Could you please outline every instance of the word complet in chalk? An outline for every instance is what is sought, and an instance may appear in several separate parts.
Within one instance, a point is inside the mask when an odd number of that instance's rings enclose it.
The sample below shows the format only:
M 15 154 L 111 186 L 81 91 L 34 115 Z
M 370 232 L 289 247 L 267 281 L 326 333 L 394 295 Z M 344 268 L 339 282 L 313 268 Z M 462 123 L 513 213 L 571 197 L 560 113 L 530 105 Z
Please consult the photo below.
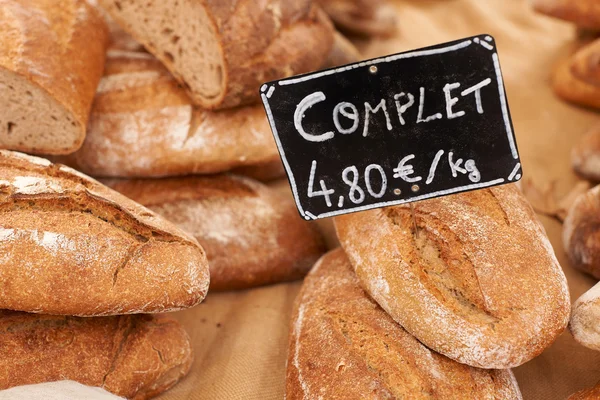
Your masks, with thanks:
M 491 35 L 480 35 L 461 40 L 266 83 L 260 89 L 262 100 L 301 216 L 308 220 L 399 204 L 518 181 L 523 176 L 495 42 Z

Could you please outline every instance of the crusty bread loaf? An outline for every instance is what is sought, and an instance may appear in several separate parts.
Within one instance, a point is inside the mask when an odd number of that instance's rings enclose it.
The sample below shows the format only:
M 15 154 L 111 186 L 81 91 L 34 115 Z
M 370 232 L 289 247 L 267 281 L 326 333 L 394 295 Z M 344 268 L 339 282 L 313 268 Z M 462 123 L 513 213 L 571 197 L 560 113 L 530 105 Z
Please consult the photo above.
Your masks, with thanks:
M 569 59 L 560 63 L 556 69 L 553 78 L 553 87 L 556 94 L 562 98 L 570 102 L 587 107 L 600 108 L 600 38 L 584 46 L 580 49 Z
M 283 175 L 283 167 L 262 105 L 215 112 L 198 109 L 191 104 L 189 98 L 166 69 L 151 54 L 119 51 L 109 51 L 105 74 L 99 86 L 88 127 L 88 135 L 81 149 L 75 153 L 59 160 L 93 176 L 132 177 L 154 177 L 200 173 L 214 173 L 238 168 L 264 166 L 262 171 L 244 171 L 258 176 L 271 178 Z
M 570 396 L 567 400 L 596 400 L 600 399 L 600 381 L 595 387 L 587 389 L 582 390 Z
M 600 186 L 595 186 L 577 198 L 569 210 L 563 225 L 563 245 L 572 266 L 578 269 L 588 273 L 600 280 Z
M 193 306 L 204 298 L 209 284 L 208 267 L 205 254 L 197 241 L 151 211 L 78 172 L 43 159 L 3 150 L 0 154 L 0 207 L 2 211 L 0 224 L 0 308 L 40 313 L 87 316 L 169 311 Z
M 0 147 L 32 153 L 63 154 L 75 151 L 83 142 L 89 112 L 97 85 L 102 75 L 105 48 L 108 42 L 108 31 L 100 15 L 83 0 L 0 0 Z
M 286 396 L 287 400 L 304 399 L 348 400 L 353 399 L 495 399 L 500 400 L 521 399 L 520 391 L 511 370 L 483 370 L 460 364 L 430 350 L 393 321 L 361 288 L 345 254 L 339 249 L 324 255 L 308 275 L 296 300 L 291 323 L 287 369 Z
M 311 225 L 299 217 L 291 196 L 286 197 L 264 185 L 246 178 L 224 175 L 208 177 L 192 177 L 151 180 L 106 181 L 110 187 L 153 210 L 192 235 L 201 243 L 206 252 L 210 268 L 211 290 L 231 290 L 302 278 L 326 248 L 315 226 Z
M 507 368 L 520 365 L 540 354 L 564 331 L 569 319 L 570 301 L 566 280 L 542 225 L 515 184 L 501 186 L 426 200 L 413 203 L 418 231 L 415 235 L 409 204 L 340 216 L 335 219 L 338 236 L 352 263 L 364 288 L 393 318 L 428 347 L 462 363 L 483 368 Z
M 550 16 L 572 22 L 580 27 L 597 30 L 600 30 L 600 3 L 596 0 L 531 0 L 535 10 Z
M 596 125 L 589 131 L 585 135 L 580 138 L 576 145 L 572 148 L 571 155 L 571 160 L 574 170 L 581 176 L 586 179 L 597 182 L 600 182 L 600 125 Z
M 251 0 L 167 0 L 100 0 L 101 4 L 122 27 L 162 61 L 184 87 L 195 104 L 211 109 L 231 107 L 259 102 L 259 86 L 266 81 L 314 70 L 321 66 L 329 53 L 333 39 L 333 29 L 327 17 L 308 0 L 274 0 L 266 2 L 258 2 Z
M 86 318 L 29 314 L 20 312 L 0 311 L 0 348 L 2 352 L 0 359 L 0 390 L 15 386 L 69 379 L 86 385 L 99 387 L 123 397 L 139 400 L 151 398 L 167 390 L 179 381 L 190 369 L 193 357 L 189 337 L 176 320 L 142 315 Z
M 397 12 L 393 6 L 388 0 L 317 0 L 319 4 L 332 20 L 338 29 L 351 34 L 365 36 L 391 36 L 397 31 Z
M 575 339 L 581 344 L 589 348 L 600 351 L 600 283 L 598 283 L 574 302 L 572 309 L 571 319 L 569 327 Z

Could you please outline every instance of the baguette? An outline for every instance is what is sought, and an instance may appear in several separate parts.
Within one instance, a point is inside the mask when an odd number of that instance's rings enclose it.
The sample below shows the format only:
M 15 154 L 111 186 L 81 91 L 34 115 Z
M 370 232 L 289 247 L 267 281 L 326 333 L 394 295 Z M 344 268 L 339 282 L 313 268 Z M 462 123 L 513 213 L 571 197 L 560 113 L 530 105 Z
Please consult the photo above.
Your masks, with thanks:
M 596 186 L 584 193 L 579 195 L 569 210 L 563 224 L 563 245 L 566 253 L 572 266 L 595 277 L 600 280 L 600 240 L 598 240 L 600 233 L 600 226 L 598 218 L 600 211 L 600 186 Z
M 0 390 L 16 386 L 61 380 L 73 380 L 85 385 L 101 387 L 110 392 L 129 399 L 141 400 L 153 397 L 169 389 L 187 374 L 190 369 L 193 357 L 189 337 L 176 320 L 142 315 L 87 318 L 39 315 L 7 311 L 0 311 L 0 346 L 2 353 L 0 360 Z
M 338 29 L 342 31 L 350 34 L 369 37 L 370 36 L 388 37 L 393 35 L 397 30 L 397 12 L 388 0 L 318 0 L 319 4 L 332 20 Z
M 575 340 L 584 346 L 600 352 L 600 282 L 583 294 L 573 305 L 570 326 L 570 330 Z
M 80 147 L 85 137 L 86 124 L 96 88 L 102 74 L 105 49 L 108 43 L 108 31 L 100 15 L 83 0 L 0 0 L 0 148 L 5 148 L 39 154 L 64 154 L 72 152 Z
M 228 171 L 237 168 L 256 177 L 270 179 L 283 175 L 283 167 L 262 105 L 215 112 L 198 109 L 192 105 L 189 98 L 167 70 L 151 54 L 119 51 L 110 51 L 108 55 L 105 75 L 100 84 L 90 119 L 87 138 L 80 150 L 66 157 L 56 159 L 86 173 L 100 177 L 157 177 Z
M 194 103 L 206 109 L 227 108 L 259 102 L 258 89 L 263 82 L 314 70 L 321 66 L 329 53 L 333 40 L 333 29 L 325 14 L 307 0 L 274 0 L 266 2 L 256 2 L 252 0 L 226 1 L 202 0 L 100 0 L 101 4 L 118 23 L 150 52 L 162 61 L 186 90 Z
M 430 350 L 393 321 L 361 288 L 346 255 L 339 248 L 323 256 L 306 278 L 295 303 L 290 332 L 286 386 L 286 396 L 287 400 L 304 399 L 429 399 L 495 399 L 499 400 L 522 399 L 516 380 L 510 370 L 483 370 L 460 364 Z
M 580 49 L 569 59 L 560 63 L 555 71 L 552 82 L 555 93 L 560 97 L 567 101 L 583 106 L 599 109 L 600 105 L 600 38 L 584 46 Z
M 571 155 L 571 161 L 573 168 L 577 174 L 586 179 L 596 182 L 600 182 L 600 125 L 596 125 L 588 132 L 584 136 L 580 138 L 576 145 L 572 148 Z
M 596 0 L 532 0 L 533 8 L 539 12 L 553 17 L 575 23 L 578 27 L 595 30 L 600 30 L 600 3 Z
M 534 358 L 554 342 L 567 326 L 570 310 L 570 299 L 566 280 L 542 225 L 518 188 L 512 184 L 412 203 L 419 232 L 415 232 L 409 205 L 397 206 L 341 216 L 335 219 L 338 236 L 352 263 L 364 288 L 396 321 L 428 347 L 457 361 L 476 367 L 501 369 L 518 366 Z
M 205 296 L 209 282 L 208 267 L 205 254 L 197 241 L 151 211 L 70 168 L 19 153 L 2 150 L 0 154 L 0 207 L 3 211 L 0 223 L 0 308 L 48 314 L 91 316 L 170 311 L 190 307 L 200 302 Z
M 265 185 L 245 178 L 226 176 L 173 178 L 157 180 L 106 181 L 108 185 L 128 197 L 148 207 L 194 236 L 202 245 L 206 252 L 210 268 L 211 283 L 210 290 L 233 290 L 298 279 L 304 276 L 325 249 L 322 238 L 314 226 L 299 218 L 291 196 L 283 196 Z

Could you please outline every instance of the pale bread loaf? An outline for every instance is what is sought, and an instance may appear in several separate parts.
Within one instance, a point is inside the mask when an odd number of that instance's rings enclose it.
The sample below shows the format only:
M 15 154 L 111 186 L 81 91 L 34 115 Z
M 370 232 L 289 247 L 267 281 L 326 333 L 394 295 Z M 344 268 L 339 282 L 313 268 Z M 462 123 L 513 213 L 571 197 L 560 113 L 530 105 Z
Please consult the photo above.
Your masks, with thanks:
M 85 137 L 86 124 L 96 88 L 102 74 L 105 49 L 108 43 L 108 31 L 100 15 L 83 0 L 0 0 L 0 147 L 32 153 L 63 154 L 72 152 L 80 147 Z
M 391 36 L 396 32 L 398 23 L 397 18 L 398 13 L 392 4 L 387 0 L 317 0 L 319 4 L 341 31 L 356 35 L 365 36 L 380 36 L 384 37 Z
M 141 400 L 153 397 L 169 389 L 188 373 L 193 359 L 192 350 L 188 335 L 176 320 L 145 315 L 84 318 L 61 316 L 38 315 L 0 310 L 0 346 L 2 353 L 0 360 L 0 390 L 16 386 L 69 379 L 90 386 L 101 387 L 110 392 L 129 399 Z
M 333 40 L 333 29 L 327 17 L 308 0 L 275 0 L 266 2 L 221 0 L 100 0 L 101 4 L 122 27 L 164 63 L 186 90 L 194 103 L 205 108 L 226 108 L 259 102 L 258 90 L 261 84 L 267 81 L 314 70 L 321 66 L 329 53 Z
M 550 16 L 575 23 L 577 26 L 589 29 L 600 30 L 600 3 L 596 0 L 530 0 L 535 10 Z
M 151 54 L 138 52 L 109 51 L 104 77 L 100 83 L 89 121 L 87 138 L 80 150 L 65 158 L 56 159 L 94 176 L 109 177 L 153 177 L 220 172 L 240 168 L 241 172 L 260 178 L 270 179 L 283 175 L 283 167 L 262 105 L 214 112 L 196 108 L 169 72 Z
M 516 185 L 510 184 L 497 187 L 413 202 L 418 232 L 415 236 L 409 204 L 336 217 L 335 224 L 342 246 L 346 251 L 364 288 L 399 324 L 430 348 L 462 363 L 483 368 L 507 368 L 520 365 L 537 356 L 563 332 L 569 320 L 570 302 L 567 282 L 542 225 Z
M 196 240 L 144 207 L 76 171 L 43 159 L 3 150 L 0 155 L 0 206 L 3 210 L 0 226 L 0 308 L 40 313 L 89 316 L 168 311 L 194 306 L 204 298 L 209 284 L 209 274 L 205 253 Z
M 595 350 L 600 351 L 600 283 L 598 283 L 574 302 L 572 309 L 571 319 L 569 327 L 575 339 L 582 345 Z
M 286 387 L 287 400 L 304 399 L 348 400 L 353 399 L 495 399 L 500 400 L 521 399 L 520 391 L 511 370 L 483 370 L 460 364 L 430 350 L 402 328 L 360 288 L 359 283 L 345 254 L 339 248 L 323 256 L 306 278 L 295 303 L 290 331 Z
M 571 162 L 574 169 L 579 175 L 586 179 L 591 180 L 596 182 L 600 182 L 600 125 L 596 125 L 589 131 L 585 135 L 580 138 L 576 145 L 572 148 L 571 155 Z
M 300 218 L 291 197 L 280 195 L 277 191 L 251 179 L 225 175 L 206 177 L 190 177 L 153 180 L 113 180 L 105 182 L 112 188 L 153 210 L 195 237 L 202 245 L 206 252 L 210 268 L 211 283 L 210 290 L 232 290 L 298 279 L 304 276 L 325 249 L 324 243 L 316 227 Z
M 572 266 L 593 276 L 600 280 L 600 186 L 596 186 L 584 193 L 579 195 L 569 210 L 563 224 L 563 232 L 562 236 L 564 249 Z

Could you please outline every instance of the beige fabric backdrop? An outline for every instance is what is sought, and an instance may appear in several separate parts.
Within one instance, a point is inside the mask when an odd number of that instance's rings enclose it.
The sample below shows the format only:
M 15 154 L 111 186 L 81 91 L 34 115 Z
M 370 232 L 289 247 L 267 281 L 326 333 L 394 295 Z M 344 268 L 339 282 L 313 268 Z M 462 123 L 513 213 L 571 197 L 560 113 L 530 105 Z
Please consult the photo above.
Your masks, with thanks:
M 497 42 L 525 175 L 540 186 L 556 180 L 558 195 L 567 193 L 576 180 L 569 167 L 569 149 L 587 128 L 599 119 L 598 114 L 565 104 L 554 97 L 549 87 L 550 72 L 555 62 L 569 52 L 573 44 L 574 30 L 570 25 L 533 14 L 525 0 L 397 0 L 397 7 L 402 26 L 396 37 L 388 40 L 359 44 L 366 57 L 373 57 L 483 33 L 493 34 Z M 299 283 L 280 285 L 235 293 L 210 294 L 205 302 L 194 309 L 175 314 L 185 325 L 194 343 L 196 358 L 192 372 L 183 382 L 161 397 L 162 400 L 203 399 L 279 399 L 283 398 L 288 321 L 291 308 Z M 600 354 L 579 346 L 566 331 L 556 343 L 539 357 L 514 370 L 525 400 L 541 400 L 564 399 L 576 390 L 592 385 L 600 379 Z M 543 217 L 543 221 L 567 276 L 573 301 L 593 284 L 593 280 L 574 270 L 567 263 L 561 247 L 559 222 Z

